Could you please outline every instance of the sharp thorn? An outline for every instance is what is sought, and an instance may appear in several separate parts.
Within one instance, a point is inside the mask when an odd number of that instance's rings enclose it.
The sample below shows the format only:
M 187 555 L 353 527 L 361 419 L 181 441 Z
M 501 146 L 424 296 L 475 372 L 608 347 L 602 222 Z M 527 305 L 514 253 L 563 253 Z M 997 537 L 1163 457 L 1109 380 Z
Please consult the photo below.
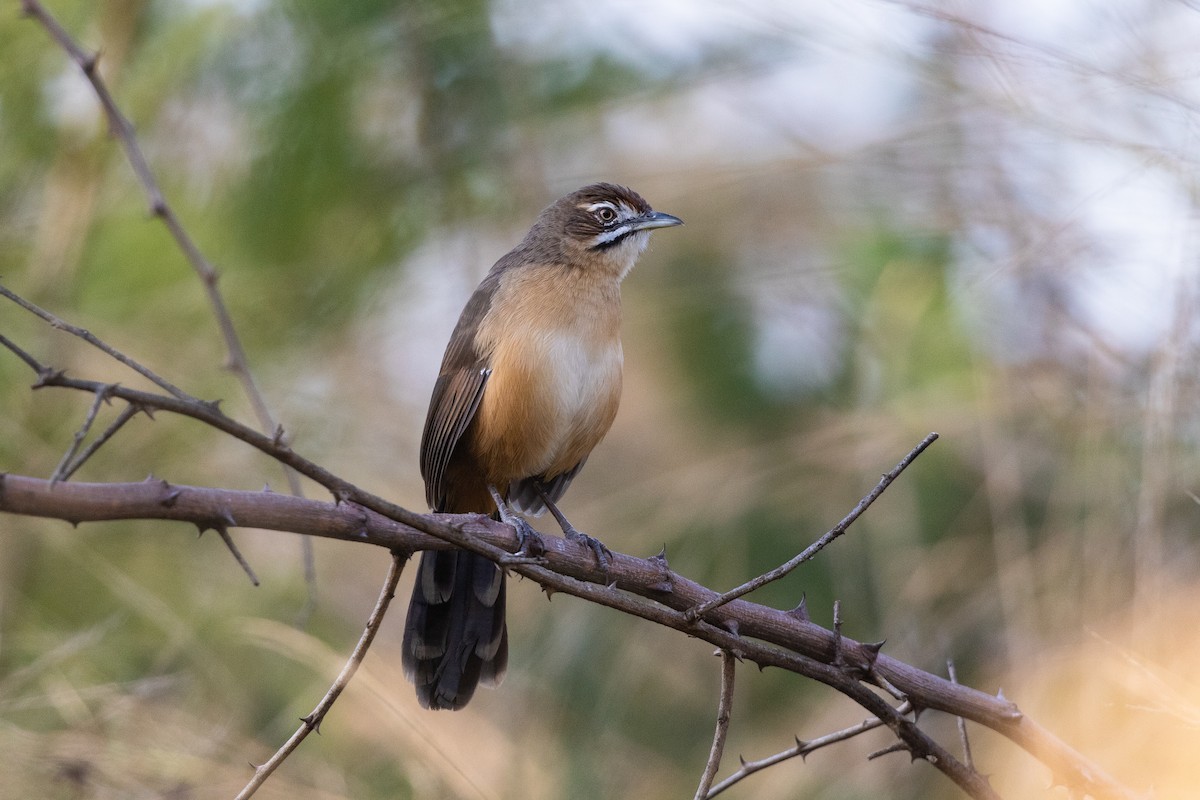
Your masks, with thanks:
M 811 621 L 811 617 L 807 608 L 806 595 L 802 595 L 801 600 L 797 606 L 786 612 L 789 616 L 805 622 Z
M 879 654 L 886 640 L 882 640 L 872 643 L 862 643 L 862 647 L 867 657 L 867 667 L 872 668 L 876 662 Z

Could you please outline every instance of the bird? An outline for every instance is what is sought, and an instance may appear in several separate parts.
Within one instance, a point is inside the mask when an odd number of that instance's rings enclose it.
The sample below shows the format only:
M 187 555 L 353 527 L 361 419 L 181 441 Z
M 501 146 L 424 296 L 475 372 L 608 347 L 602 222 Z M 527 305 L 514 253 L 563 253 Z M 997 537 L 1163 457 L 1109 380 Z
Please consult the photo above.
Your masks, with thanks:
M 515 527 L 523 553 L 542 541 L 520 514 L 538 516 L 549 508 L 568 538 L 590 548 L 605 569 L 608 549 L 572 526 L 555 506 L 613 423 L 621 395 L 623 364 L 620 285 L 646 247 L 652 230 L 684 224 L 679 217 L 654 210 L 635 190 L 611 183 L 597 183 L 573 191 L 542 210 L 520 243 L 496 262 L 467 301 L 448 342 L 433 390 L 420 445 L 420 465 L 428 505 L 434 512 L 487 514 Z M 406 618 L 402 648 L 402 667 L 424 709 L 462 709 L 480 684 L 494 687 L 503 678 L 508 662 L 505 572 L 487 557 L 462 550 L 441 550 L 422 553 Z

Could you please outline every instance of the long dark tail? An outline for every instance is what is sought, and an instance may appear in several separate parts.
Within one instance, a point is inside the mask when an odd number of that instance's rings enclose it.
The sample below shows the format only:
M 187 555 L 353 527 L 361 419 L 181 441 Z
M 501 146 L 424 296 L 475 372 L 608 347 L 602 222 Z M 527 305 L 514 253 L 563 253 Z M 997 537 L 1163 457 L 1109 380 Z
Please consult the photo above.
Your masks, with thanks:
M 503 678 L 507 664 L 508 649 L 505 616 L 505 574 L 494 563 L 481 556 L 463 551 L 427 551 L 422 555 L 406 621 L 403 642 L 403 667 L 407 678 L 415 684 L 418 699 L 423 708 L 460 710 L 471 699 L 478 684 L 495 685 Z

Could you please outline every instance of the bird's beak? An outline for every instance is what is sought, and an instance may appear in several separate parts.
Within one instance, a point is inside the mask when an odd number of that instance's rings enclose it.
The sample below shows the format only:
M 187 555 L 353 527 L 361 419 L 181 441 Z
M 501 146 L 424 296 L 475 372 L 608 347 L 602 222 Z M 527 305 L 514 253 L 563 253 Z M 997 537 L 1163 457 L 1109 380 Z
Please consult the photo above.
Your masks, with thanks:
M 650 211 L 630 221 L 631 227 L 635 230 L 648 230 L 683 225 L 683 221 L 677 217 L 666 213 L 655 211 Z

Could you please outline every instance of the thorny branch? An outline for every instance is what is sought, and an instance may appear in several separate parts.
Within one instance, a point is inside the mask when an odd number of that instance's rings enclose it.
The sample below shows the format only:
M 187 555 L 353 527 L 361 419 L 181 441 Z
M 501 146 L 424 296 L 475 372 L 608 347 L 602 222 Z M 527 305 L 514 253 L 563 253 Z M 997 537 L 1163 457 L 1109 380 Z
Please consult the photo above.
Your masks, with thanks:
M 717 719 L 713 742 L 708 759 L 695 795 L 695 800 L 703 800 L 707 797 L 720 765 L 730 722 L 735 675 L 736 657 L 727 650 L 721 650 L 717 652 L 721 659 L 721 685 L 719 694 Z
M 56 329 L 65 331 L 83 340 L 94 347 L 147 379 L 179 400 L 192 400 L 196 399 L 146 367 L 105 342 L 87 330 L 69 323 L 13 292 L 0 284 L 0 295 L 40 318 Z
M 141 410 L 129 404 L 120 413 L 106 428 L 103 432 L 99 435 L 75 458 L 64 466 L 60 466 L 56 471 L 58 480 L 67 480 L 102 446 L 108 441 L 130 420 Z M 52 474 L 52 480 L 56 477 Z
M 1007 701 L 925 672 L 844 636 L 840 647 L 846 667 L 833 667 L 834 632 L 792 613 L 737 599 L 716 612 L 717 622 L 688 622 L 685 610 L 717 594 L 674 572 L 658 557 L 642 558 L 615 552 L 605 578 L 590 553 L 559 537 L 545 535 L 544 564 L 517 566 L 513 570 L 552 590 L 580 597 L 679 630 L 763 666 L 775 666 L 819 680 L 849 696 L 896 731 L 901 731 L 942 772 L 962 767 L 949 753 L 924 749 L 923 732 L 859 680 L 863 675 L 881 677 L 904 693 L 914 706 L 965 717 L 1002 734 L 1051 768 L 1057 781 L 1098 798 L 1132 798 L 1129 791 Z M 447 531 L 470 543 L 472 551 L 493 553 L 493 557 L 518 549 L 517 537 L 510 527 L 481 515 L 419 515 L 403 510 L 406 521 L 375 511 L 355 498 L 370 499 L 370 505 L 391 506 L 361 490 L 351 492 L 356 502 L 321 502 L 267 492 L 246 492 L 173 485 L 159 479 L 130 484 L 57 483 L 9 474 L 0 478 L 0 512 L 49 517 L 74 522 L 119 519 L 167 519 L 200 523 L 233 515 L 243 527 L 287 531 L 406 551 L 449 548 Z
M 254 776 L 237 796 L 235 800 L 245 800 L 253 795 L 268 778 L 311 732 L 320 730 L 320 725 L 334 703 L 352 679 L 372 643 L 391 601 L 394 597 L 395 589 L 409 556 L 405 551 L 393 551 L 391 564 L 378 599 L 368 619 L 362 634 L 348 660 L 326 694 L 310 714 L 301 719 L 301 725 L 268 761 L 256 767 Z
M 753 774 L 766 768 L 798 756 L 803 757 L 810 753 L 827 746 L 844 741 L 884 725 L 881 719 L 873 717 L 841 730 L 809 740 L 796 739 L 795 745 L 774 755 L 755 761 L 741 760 L 739 770 L 711 788 L 705 798 L 712 798 Z M 899 715 L 906 715 L 912 711 L 912 704 L 906 701 L 895 709 Z
M 937 709 L 972 719 L 1003 733 L 1047 764 L 1065 784 L 1084 787 L 1096 797 L 1128 797 L 1125 789 L 1005 701 L 956 685 L 881 654 L 878 646 L 853 642 L 815 625 L 802 614 L 772 610 L 737 598 L 714 610 L 704 620 L 692 619 L 687 612 L 718 595 L 670 571 L 663 556 L 643 560 L 615 553 L 607 572 L 597 573 L 594 559 L 581 557 L 571 543 L 546 537 L 545 566 L 530 564 L 513 567 L 514 571 L 549 588 L 583 598 L 681 630 L 764 666 L 779 666 L 830 685 L 884 721 L 916 758 L 927 760 L 975 798 L 995 796 L 981 775 L 967 768 L 861 682 L 864 678 L 905 696 L 923 708 Z M 501 562 L 517 547 L 511 528 L 478 516 L 421 515 L 366 492 L 298 454 L 278 435 L 269 437 L 224 415 L 217 404 L 156 394 L 111 384 L 109 395 L 144 410 L 161 410 L 185 415 L 237 438 L 328 488 L 340 508 L 349 502 L 439 540 L 435 546 L 455 545 Z M 223 500 L 186 515 L 182 489 L 150 485 L 153 496 L 136 505 L 107 497 L 95 507 L 95 484 L 80 494 L 81 485 L 56 484 L 54 493 L 41 494 L 28 480 L 9 476 L 0 487 L 0 510 L 73 520 L 125 518 L 185 519 L 211 527 L 237 519 L 237 524 L 332 536 L 305 523 L 318 515 L 310 509 L 304 520 L 293 517 L 283 526 L 274 517 L 258 523 L 254 518 L 264 502 L 277 509 L 280 497 L 266 492 L 248 496 L 222 492 Z M 34 388 L 59 387 L 95 394 L 109 384 L 73 378 L 44 365 L 0 334 L 0 343 L 18 355 L 39 377 Z M 370 542 L 366 526 L 370 518 L 357 509 L 353 531 L 336 537 Z M 392 549 L 419 550 L 432 545 L 392 537 L 376 542 Z M 494 526 L 504 529 L 502 545 L 480 533 Z M 66 497 L 93 501 L 71 508 Z M 28 507 L 13 501 L 41 499 Z
M 227 351 L 226 367 L 237 377 L 263 431 L 275 431 L 279 427 L 253 377 L 246 354 L 219 286 L 219 273 L 204 255 L 168 201 L 138 141 L 133 124 L 120 108 L 100 73 L 98 54 L 88 53 L 38 0 L 21 0 L 22 12 L 39 23 L 82 72 L 90 84 L 102 107 L 112 133 L 119 141 L 146 196 L 151 214 L 161 220 L 203 285 Z M 314 556 L 310 542 L 306 539 L 303 544 L 305 577 L 309 587 L 309 606 L 313 604 L 315 595 Z M 295 472 L 284 465 L 283 469 L 291 494 L 303 497 L 303 490 Z M 181 391 L 151 374 L 142 373 L 173 395 L 184 398 Z M 140 373 L 143 368 L 127 362 L 118 354 L 109 353 Z
M 846 531 L 907 467 L 938 438 L 938 433 L 930 433 L 890 471 L 884 475 L 874 489 L 860 500 L 853 510 L 836 525 L 807 548 L 784 564 L 706 602 L 688 611 L 690 617 L 699 618 L 730 601 L 743 596 L 787 575 L 801 564 L 814 558 L 818 553 Z
M 108 386 L 96 391 L 93 402 L 80 428 L 73 437 L 72 443 L 62 457 L 51 476 L 51 480 L 56 481 L 65 479 L 69 465 L 81 446 L 92 426 L 101 407 L 108 399 Z M 6 291 L 1 285 L 0 291 Z

